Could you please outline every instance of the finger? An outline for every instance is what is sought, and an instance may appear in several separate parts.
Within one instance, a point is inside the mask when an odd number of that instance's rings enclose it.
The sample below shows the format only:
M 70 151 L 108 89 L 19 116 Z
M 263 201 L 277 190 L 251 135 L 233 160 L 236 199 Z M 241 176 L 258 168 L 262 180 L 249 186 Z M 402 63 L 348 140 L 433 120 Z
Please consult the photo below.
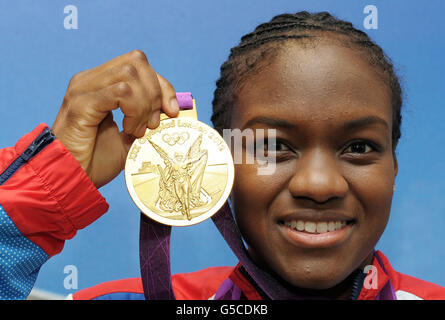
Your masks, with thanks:
M 77 81 L 72 85 L 71 96 L 77 96 L 72 92 L 79 94 L 85 94 L 97 91 L 103 96 L 105 100 L 109 100 L 110 96 L 114 99 L 113 103 L 98 105 L 101 109 L 101 114 L 120 107 L 125 116 L 123 125 L 126 133 L 139 135 L 140 132 L 144 132 L 146 127 L 153 129 L 159 125 L 160 119 L 160 113 L 163 103 L 167 105 L 166 109 L 169 116 L 175 116 L 175 108 L 163 101 L 163 91 L 165 91 L 165 97 L 170 97 L 175 94 L 173 87 L 164 79 L 161 80 L 163 89 L 155 71 L 151 67 L 145 55 L 142 51 L 136 50 L 114 59 L 100 66 L 82 73 L 81 76 L 76 76 Z M 83 86 L 77 84 L 83 82 Z
M 142 51 L 138 50 L 134 50 L 132 51 L 116 57 L 110 60 L 109 60 L 102 64 L 93 68 L 81 72 L 78 74 L 85 78 L 94 78 L 98 75 L 103 74 L 114 68 L 127 64 L 131 64 L 131 61 L 138 59 L 146 59 L 145 55 Z
M 156 74 L 160 85 L 162 97 L 162 111 L 166 113 L 168 117 L 175 117 L 178 115 L 179 111 L 179 105 L 176 96 L 176 92 L 173 86 L 163 77 L 157 73 Z
M 70 82 L 70 88 L 72 92 L 79 93 L 83 93 L 100 90 L 108 86 L 118 82 L 127 81 L 137 76 L 137 69 L 138 61 L 142 61 L 148 63 L 148 61 L 144 53 L 139 50 L 134 50 L 123 55 L 114 58 L 100 65 L 90 69 L 82 71 L 73 76 Z
M 94 107 L 101 113 L 104 114 L 119 107 L 124 115 L 123 124 L 123 129 L 126 134 L 130 134 L 136 137 L 142 137 L 145 133 L 147 126 L 151 128 L 155 128 L 159 125 L 160 117 L 159 111 L 154 110 L 146 95 L 146 93 L 140 81 L 135 81 L 131 83 L 125 82 L 117 83 L 103 89 L 96 93 L 96 95 L 101 97 L 101 103 L 94 103 Z
M 147 124 L 145 123 L 141 123 L 139 118 L 129 116 L 125 116 L 122 123 L 123 127 L 123 132 L 129 135 L 132 135 L 137 138 L 142 138 L 145 133 L 147 128 Z
M 131 64 L 137 68 L 139 78 L 138 81 L 141 85 L 143 89 L 143 94 L 140 95 L 145 97 L 142 103 L 147 107 L 148 107 L 150 115 L 147 122 L 147 128 L 154 129 L 159 126 L 160 120 L 160 114 L 162 107 L 162 89 L 156 73 L 149 63 L 147 58 L 143 52 L 138 50 L 135 50 L 129 54 L 128 58 L 131 59 Z
M 115 109 L 120 108 L 124 115 L 123 124 L 123 129 L 126 134 L 130 134 L 136 137 L 141 137 L 145 132 L 146 124 L 150 114 L 149 107 L 141 107 L 141 90 L 136 83 L 119 82 L 101 90 L 93 95 L 98 97 L 92 106 L 101 113 L 107 115 L 108 112 Z
M 145 127 L 155 128 L 159 125 L 160 117 L 160 111 L 162 107 L 162 98 L 161 88 L 155 72 L 148 63 L 142 56 L 138 56 L 135 61 L 127 61 L 122 65 L 115 66 L 104 71 L 99 75 L 94 83 L 97 88 L 108 86 L 112 87 L 119 83 L 127 83 L 131 85 L 132 89 L 133 99 L 137 101 L 137 108 L 142 109 L 135 114 L 134 110 L 128 109 L 128 111 L 122 108 L 125 104 L 122 105 L 121 108 L 125 115 L 134 118 L 138 118 L 140 122 L 139 127 L 145 124 Z M 127 119 L 128 123 L 132 123 L 133 119 Z M 143 127 L 138 129 L 142 131 Z M 118 84 L 117 89 L 120 89 Z M 118 97 L 121 94 L 117 93 Z M 125 88 L 121 91 L 125 91 Z M 169 114 L 175 114 L 171 112 Z
M 137 67 L 133 65 L 128 61 L 127 63 L 111 66 L 107 69 L 103 69 L 101 72 L 97 71 L 87 77 L 90 79 L 81 79 L 85 86 L 84 89 L 90 92 L 94 91 L 98 91 L 104 88 L 120 82 L 131 82 L 139 80 L 139 75 Z

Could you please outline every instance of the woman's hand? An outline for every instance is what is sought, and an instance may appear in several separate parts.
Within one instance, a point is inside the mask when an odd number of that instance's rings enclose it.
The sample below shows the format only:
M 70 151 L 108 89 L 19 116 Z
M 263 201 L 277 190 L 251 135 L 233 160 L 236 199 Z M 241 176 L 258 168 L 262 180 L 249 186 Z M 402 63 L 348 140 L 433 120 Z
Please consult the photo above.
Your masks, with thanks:
M 107 184 L 123 170 L 127 154 L 134 140 L 143 136 L 147 128 L 154 129 L 160 124 L 160 111 L 164 112 L 170 117 L 177 116 L 179 109 L 174 89 L 170 83 L 154 71 L 143 52 L 136 50 L 111 60 L 100 66 L 78 73 L 71 79 L 62 105 L 52 128 L 53 133 L 75 157 L 97 188 Z M 120 132 L 113 118 L 112 110 L 120 108 L 124 115 L 123 124 L 123 132 Z

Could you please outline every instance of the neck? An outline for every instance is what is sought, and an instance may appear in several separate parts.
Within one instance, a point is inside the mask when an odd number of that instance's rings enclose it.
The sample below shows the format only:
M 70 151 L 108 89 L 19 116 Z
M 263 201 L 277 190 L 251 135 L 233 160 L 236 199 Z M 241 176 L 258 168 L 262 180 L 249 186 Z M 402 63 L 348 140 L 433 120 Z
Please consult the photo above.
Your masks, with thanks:
M 319 289 L 292 288 L 292 290 L 296 295 L 304 297 L 306 299 L 317 299 L 340 300 L 344 300 L 357 299 L 358 296 L 362 287 L 364 277 L 361 269 L 358 269 L 353 272 L 345 279 L 341 282 L 335 286 L 327 289 L 317 290 Z

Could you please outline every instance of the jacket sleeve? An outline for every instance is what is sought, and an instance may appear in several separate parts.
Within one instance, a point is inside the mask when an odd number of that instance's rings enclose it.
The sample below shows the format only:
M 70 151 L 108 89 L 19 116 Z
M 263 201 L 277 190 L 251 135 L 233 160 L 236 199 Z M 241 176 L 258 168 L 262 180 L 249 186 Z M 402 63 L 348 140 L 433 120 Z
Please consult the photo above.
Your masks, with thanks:
M 23 299 L 27 297 L 34 284 L 41 266 L 48 259 L 62 250 L 65 240 L 71 239 L 77 232 L 97 219 L 108 210 L 108 204 L 99 192 L 76 160 L 60 141 L 54 138 L 47 125 L 41 124 L 31 132 L 20 139 L 15 146 L 0 150 L 0 299 Z

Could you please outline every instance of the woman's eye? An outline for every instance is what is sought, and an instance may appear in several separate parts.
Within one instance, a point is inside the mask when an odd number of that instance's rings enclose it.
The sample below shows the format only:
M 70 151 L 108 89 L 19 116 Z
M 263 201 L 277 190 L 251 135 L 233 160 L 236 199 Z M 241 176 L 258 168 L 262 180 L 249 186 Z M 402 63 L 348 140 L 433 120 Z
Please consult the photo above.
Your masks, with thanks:
M 363 154 L 371 152 L 375 150 L 373 146 L 366 142 L 355 142 L 351 144 L 350 144 L 348 148 L 344 151 L 347 153 L 354 153 Z
M 284 143 L 280 141 L 276 141 L 269 143 L 268 139 L 267 141 L 266 139 L 264 142 L 264 149 L 268 152 L 279 152 L 290 151 L 291 149 Z

